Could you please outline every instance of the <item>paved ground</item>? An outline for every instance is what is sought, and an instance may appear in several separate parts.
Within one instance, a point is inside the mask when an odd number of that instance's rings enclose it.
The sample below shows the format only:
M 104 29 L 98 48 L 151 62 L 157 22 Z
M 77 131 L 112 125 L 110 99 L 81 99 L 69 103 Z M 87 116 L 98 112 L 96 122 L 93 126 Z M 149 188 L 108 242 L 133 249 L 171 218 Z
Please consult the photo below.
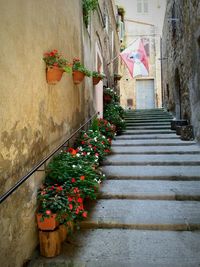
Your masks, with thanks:
M 126 116 L 127 124 L 127 131 L 121 136 L 117 137 L 113 144 L 112 150 L 113 154 L 105 160 L 103 169 L 109 179 L 103 184 L 98 201 L 90 204 L 90 217 L 81 224 L 82 230 L 74 233 L 74 239 L 64 243 L 61 255 L 53 259 L 46 259 L 38 255 L 30 262 L 29 267 L 133 267 L 193 267 L 200 266 L 200 146 L 193 141 L 181 141 L 170 128 L 170 121 L 172 117 L 161 109 L 149 110 L 129 111 Z

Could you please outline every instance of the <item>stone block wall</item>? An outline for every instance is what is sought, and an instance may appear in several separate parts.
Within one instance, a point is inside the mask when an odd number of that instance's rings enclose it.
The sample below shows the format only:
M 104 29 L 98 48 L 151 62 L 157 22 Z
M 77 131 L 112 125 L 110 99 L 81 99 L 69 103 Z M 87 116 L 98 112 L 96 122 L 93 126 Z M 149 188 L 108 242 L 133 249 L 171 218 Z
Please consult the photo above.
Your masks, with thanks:
M 197 140 L 200 140 L 200 86 L 199 88 L 200 80 L 200 2 L 193 0 L 184 0 L 186 1 L 178 0 L 176 1 L 168 0 L 163 30 L 162 49 L 162 53 L 163 61 L 162 59 L 163 79 L 163 94 L 164 106 L 172 112 L 176 118 L 189 119 L 193 126 Z

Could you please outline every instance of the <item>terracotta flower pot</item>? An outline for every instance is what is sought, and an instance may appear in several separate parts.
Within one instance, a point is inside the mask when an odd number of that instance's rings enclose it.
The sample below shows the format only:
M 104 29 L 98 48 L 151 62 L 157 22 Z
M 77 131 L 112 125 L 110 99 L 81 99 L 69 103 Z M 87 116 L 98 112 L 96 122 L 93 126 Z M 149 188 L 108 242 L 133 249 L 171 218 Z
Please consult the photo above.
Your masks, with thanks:
M 63 70 L 58 67 L 54 66 L 52 67 L 48 67 L 46 70 L 46 75 L 47 83 L 50 84 L 55 84 L 61 80 L 64 70 Z
M 93 77 L 93 85 L 97 85 L 101 79 L 100 77 Z
M 109 94 L 104 94 L 103 97 L 104 102 L 106 103 L 110 103 L 112 100 L 112 96 L 108 95 Z
M 56 219 L 56 214 L 53 214 L 48 217 L 46 217 L 42 218 L 42 214 L 38 213 L 37 215 L 36 213 L 38 228 L 41 230 L 54 230 L 59 224 L 59 223 Z
M 61 243 L 60 238 L 59 231 L 58 229 L 54 231 L 39 231 L 39 232 L 40 252 L 42 256 L 49 258 L 51 258 L 57 256 L 61 253 Z
M 80 84 L 84 78 L 85 74 L 83 72 L 77 71 L 73 71 L 73 78 L 74 84 Z

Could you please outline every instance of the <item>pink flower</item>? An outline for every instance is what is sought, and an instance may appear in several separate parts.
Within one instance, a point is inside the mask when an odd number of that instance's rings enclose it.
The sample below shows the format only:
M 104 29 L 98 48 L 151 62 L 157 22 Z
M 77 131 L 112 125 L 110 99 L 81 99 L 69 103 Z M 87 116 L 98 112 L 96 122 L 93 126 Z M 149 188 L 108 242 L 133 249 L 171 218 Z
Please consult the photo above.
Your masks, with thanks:
M 77 182 L 76 181 L 75 178 L 72 178 L 71 181 L 73 183 Z
M 73 205 L 71 204 L 69 204 L 69 209 L 72 210 L 73 209 Z
M 86 211 L 82 213 L 82 215 L 85 219 L 87 216 L 87 212 Z
M 46 214 L 49 215 L 51 215 L 51 210 L 46 210 Z

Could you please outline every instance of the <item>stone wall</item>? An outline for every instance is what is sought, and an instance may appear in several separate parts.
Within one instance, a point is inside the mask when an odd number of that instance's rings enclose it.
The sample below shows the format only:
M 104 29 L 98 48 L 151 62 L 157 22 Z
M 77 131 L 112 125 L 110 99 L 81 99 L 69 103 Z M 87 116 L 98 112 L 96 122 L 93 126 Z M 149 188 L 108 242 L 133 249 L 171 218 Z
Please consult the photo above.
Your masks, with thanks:
M 200 82 L 200 2 L 193 0 L 184 0 L 186 1 L 179 0 L 175 1 L 169 0 L 167 4 L 167 8 L 165 17 L 165 21 L 163 29 L 162 52 L 163 80 L 163 94 L 164 106 L 172 112 L 176 118 L 189 119 L 194 127 L 195 135 L 198 140 L 200 140 L 200 90 L 199 86 Z M 172 20 L 173 18 L 177 20 Z
M 60 144 L 88 118 L 97 110 L 95 100 L 95 93 L 91 78 L 87 78 L 79 85 L 74 86 L 71 74 L 64 74 L 61 81 L 56 85 L 50 85 L 46 84 L 45 65 L 42 59 L 44 52 L 57 48 L 71 63 L 74 57 L 79 57 L 88 69 L 95 70 L 96 59 L 95 48 L 98 41 L 104 60 L 109 61 L 113 55 L 107 53 L 110 49 L 110 41 L 102 21 L 101 6 L 106 3 L 111 27 L 114 22 L 114 44 L 117 51 L 119 42 L 115 27 L 116 23 L 113 7 L 113 1 L 99 1 L 99 10 L 92 14 L 90 31 L 83 23 L 81 0 L 39 0 L 35 1 L 19 0 L 0 1 L 1 60 L 0 65 L 1 69 L 0 102 L 0 133 L 1 137 L 0 144 L 0 192 L 4 193 L 12 186 L 36 164 Z M 35 215 L 37 190 L 41 183 L 44 176 L 44 172 L 36 172 L 14 193 L 5 200 L 1 205 L 0 213 L 1 221 L 0 266 L 9 267 L 20 267 L 30 258 L 38 242 Z M 108 69 L 109 76 L 112 70 Z

